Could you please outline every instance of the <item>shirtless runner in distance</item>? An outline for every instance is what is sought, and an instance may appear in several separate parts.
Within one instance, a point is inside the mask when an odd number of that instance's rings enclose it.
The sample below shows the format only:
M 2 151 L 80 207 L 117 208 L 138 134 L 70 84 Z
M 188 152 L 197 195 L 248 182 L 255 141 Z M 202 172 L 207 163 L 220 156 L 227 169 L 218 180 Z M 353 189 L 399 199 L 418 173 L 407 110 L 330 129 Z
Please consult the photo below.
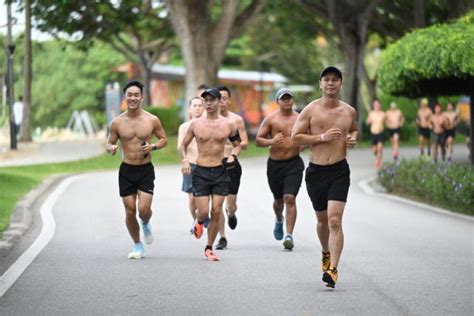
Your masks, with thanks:
M 108 153 L 115 155 L 118 149 L 116 144 L 119 139 L 122 145 L 122 162 L 119 172 L 119 188 L 126 213 L 126 223 L 129 233 L 135 244 L 133 251 L 127 256 L 131 259 L 141 259 L 145 254 L 144 249 L 140 240 L 139 225 L 136 217 L 137 209 L 141 222 L 145 241 L 148 245 L 154 241 L 149 221 L 152 214 L 151 207 L 155 180 L 154 168 L 151 162 L 151 151 L 163 148 L 167 145 L 167 137 L 159 119 L 155 116 L 143 110 L 141 106 L 143 99 L 143 84 L 137 81 L 131 81 L 124 86 L 124 96 L 127 106 L 127 111 L 123 113 L 112 121 L 110 127 L 110 132 L 106 149 Z M 153 134 L 159 140 L 155 143 L 151 143 Z
M 193 193 L 198 211 L 194 227 L 194 234 L 197 239 L 201 238 L 206 222 L 209 217 L 209 203 L 211 199 L 211 218 L 208 229 L 207 243 L 204 252 L 205 258 L 210 261 L 218 261 L 219 257 L 214 254 L 212 247 L 218 232 L 219 220 L 224 200 L 229 190 L 230 179 L 226 168 L 231 168 L 234 162 L 234 155 L 225 158 L 224 149 L 226 141 L 230 139 L 234 147 L 232 154 L 237 155 L 240 151 L 240 141 L 234 125 L 227 119 L 219 115 L 220 92 L 214 88 L 208 88 L 202 95 L 207 115 L 192 121 L 188 128 L 180 148 L 180 154 L 182 161 L 182 168 L 183 174 L 191 174 L 191 167 L 187 155 L 187 148 L 193 138 L 196 139 L 198 154 L 195 168 L 192 174 Z
M 395 102 L 390 102 L 390 109 L 386 111 L 386 118 L 385 123 L 390 134 L 390 139 L 392 144 L 393 150 L 393 156 L 394 160 L 397 160 L 399 155 L 399 144 L 401 129 L 405 121 L 404 116 L 400 109 L 398 109 Z
M 292 109 L 294 103 L 292 91 L 287 88 L 282 88 L 276 92 L 276 98 L 280 109 L 272 113 L 264 119 L 258 130 L 256 138 L 256 145 L 259 147 L 270 147 L 269 156 L 267 163 L 267 177 L 269 186 L 274 198 L 273 207 L 276 218 L 273 232 L 275 240 L 280 240 L 284 239 L 283 245 L 285 249 L 290 250 L 294 249 L 294 241 L 293 232 L 295 225 L 297 216 L 296 197 L 299 191 L 303 177 L 304 163 L 300 156 L 300 147 L 296 145 L 291 140 L 291 132 L 299 114 Z M 284 237 L 283 225 L 284 221 L 283 209 L 286 208 L 286 236 Z
M 339 100 L 339 95 L 342 84 L 342 73 L 336 67 L 326 67 L 320 75 L 320 87 L 324 97 L 313 101 L 305 107 L 297 119 L 292 132 L 292 141 L 301 146 L 311 146 L 311 160 L 306 170 L 305 179 L 308 193 L 317 217 L 317 232 L 322 248 L 323 255 L 322 260 L 323 280 L 328 287 L 334 287 L 338 278 L 338 272 L 337 268 L 342 250 L 344 241 L 342 226 L 342 218 L 350 184 L 350 173 L 349 166 L 346 160 L 347 148 L 353 148 L 357 141 L 358 133 L 356 119 L 356 112 L 353 107 Z
M 428 106 L 428 102 L 426 99 L 422 99 L 417 114 L 416 122 L 418 127 L 420 155 L 423 156 L 424 154 L 424 147 L 427 146 L 427 155 L 430 156 L 431 154 L 431 139 L 430 141 L 431 133 L 431 115 L 433 114 L 431 110 Z
M 454 111 L 454 107 L 452 103 L 448 103 L 447 106 L 447 111 L 443 113 L 447 118 L 447 123 L 445 132 L 445 136 L 447 157 L 448 162 L 452 162 L 453 145 L 456 133 L 456 127 L 459 121 L 459 118 L 456 112 Z
M 432 153 L 433 161 L 437 163 L 438 155 L 438 147 L 441 152 L 442 160 L 445 161 L 445 153 L 446 155 L 445 146 L 445 130 L 449 123 L 447 117 L 442 113 L 442 109 L 440 103 L 436 103 L 434 107 L 435 113 L 430 116 L 431 120 L 430 122 L 434 137 L 432 147 Z
M 386 117 L 385 112 L 381 110 L 381 104 L 379 100 L 374 100 L 373 103 L 372 109 L 369 113 L 366 122 L 370 126 L 371 140 L 373 152 L 376 158 L 375 163 L 375 168 L 378 170 L 381 166 L 383 149 L 384 137 L 384 124 Z

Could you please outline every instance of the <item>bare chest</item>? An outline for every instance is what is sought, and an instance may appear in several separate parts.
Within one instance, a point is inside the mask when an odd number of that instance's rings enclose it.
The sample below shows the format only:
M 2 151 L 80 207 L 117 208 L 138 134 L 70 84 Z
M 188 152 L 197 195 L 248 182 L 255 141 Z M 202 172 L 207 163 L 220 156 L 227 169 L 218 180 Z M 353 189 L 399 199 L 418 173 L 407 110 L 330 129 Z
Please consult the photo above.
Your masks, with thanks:
M 342 133 L 347 133 L 352 125 L 352 119 L 348 113 L 344 111 L 329 111 L 325 112 L 319 111 L 320 112 L 315 111 L 312 116 L 310 120 L 310 129 L 313 134 L 318 133 L 324 132 L 331 128 L 335 127 L 341 129 Z
M 195 126 L 194 132 L 195 138 L 197 142 L 202 144 L 207 143 L 220 143 L 224 144 L 229 136 L 230 130 L 227 125 L 221 124 L 207 124 L 203 125 Z
M 141 139 L 147 139 L 151 135 L 153 131 L 153 127 L 151 123 L 147 120 L 143 119 L 127 119 L 122 121 L 118 128 L 118 133 L 122 141 L 132 140 L 136 138 Z
M 280 132 L 285 136 L 290 136 L 297 117 L 296 115 L 293 117 L 279 117 L 274 120 L 271 125 L 271 135 L 273 136 Z

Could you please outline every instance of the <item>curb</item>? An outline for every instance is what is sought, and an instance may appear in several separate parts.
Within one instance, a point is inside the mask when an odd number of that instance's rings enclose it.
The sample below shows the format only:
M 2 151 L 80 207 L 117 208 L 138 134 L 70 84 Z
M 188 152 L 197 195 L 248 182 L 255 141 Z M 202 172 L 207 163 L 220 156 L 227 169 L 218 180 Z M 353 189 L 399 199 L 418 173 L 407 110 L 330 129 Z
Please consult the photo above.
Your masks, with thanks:
M 373 177 L 365 180 L 361 180 L 358 184 L 365 193 L 371 195 L 382 197 L 388 199 L 394 200 L 400 202 L 434 212 L 445 215 L 472 222 L 474 222 L 474 216 L 470 216 L 453 212 L 449 210 L 437 207 L 405 198 L 390 194 L 379 184 L 376 177 Z
M 4 231 L 0 240 L 0 250 L 8 250 L 23 236 L 30 226 L 32 221 L 32 215 L 31 211 L 32 205 L 54 185 L 67 176 L 68 175 L 55 175 L 47 177 L 38 187 L 33 189 L 23 196 L 17 204 L 16 203 L 15 209 L 11 216 L 9 225 L 5 231 Z

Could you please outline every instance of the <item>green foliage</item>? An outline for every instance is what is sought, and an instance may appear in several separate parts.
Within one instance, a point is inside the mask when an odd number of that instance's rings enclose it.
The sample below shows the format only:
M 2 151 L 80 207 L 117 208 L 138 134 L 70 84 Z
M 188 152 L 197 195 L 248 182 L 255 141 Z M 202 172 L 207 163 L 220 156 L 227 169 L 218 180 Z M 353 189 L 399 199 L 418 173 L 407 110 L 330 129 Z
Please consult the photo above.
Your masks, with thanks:
M 395 43 L 389 46 L 382 54 L 382 61 L 379 72 L 378 84 L 384 92 L 396 95 L 406 94 L 414 96 L 418 95 L 420 82 L 432 79 L 454 78 L 465 79 L 474 76 L 474 11 L 450 24 L 436 25 L 409 33 Z
M 474 174 L 471 167 L 454 164 L 450 165 L 445 163 L 441 163 L 435 164 L 421 159 L 416 161 L 409 161 L 403 160 L 399 163 L 395 163 L 385 164 L 378 174 L 379 182 L 390 192 L 406 196 L 447 208 L 453 211 L 467 214 L 474 215 L 473 203 L 474 191 Z
M 177 135 L 178 133 L 179 126 L 182 122 L 180 115 L 181 111 L 181 108 L 177 106 L 169 107 L 171 108 L 166 108 L 154 107 L 148 106 L 143 109 L 153 114 L 159 118 L 164 128 L 167 135 Z
M 32 86 L 32 126 L 65 126 L 73 110 L 87 110 L 93 115 L 104 110 L 104 91 L 106 83 L 117 80 L 121 81 L 122 74 L 113 71 L 113 68 L 125 62 L 122 56 L 104 44 L 97 43 L 89 51 L 83 51 L 66 42 L 51 41 L 43 43 L 36 43 L 34 47 L 33 71 L 34 75 Z

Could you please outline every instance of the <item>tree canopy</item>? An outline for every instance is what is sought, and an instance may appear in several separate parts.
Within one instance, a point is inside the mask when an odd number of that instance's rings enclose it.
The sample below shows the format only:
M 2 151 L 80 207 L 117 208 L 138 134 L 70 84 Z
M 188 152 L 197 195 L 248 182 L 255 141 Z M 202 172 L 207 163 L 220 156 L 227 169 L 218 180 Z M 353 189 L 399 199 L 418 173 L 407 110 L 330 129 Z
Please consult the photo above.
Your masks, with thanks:
M 474 76 L 474 10 L 467 15 L 449 24 L 439 24 L 423 29 L 416 30 L 406 35 L 386 49 L 382 55 L 382 61 L 379 72 L 378 82 L 379 86 L 384 92 L 394 95 L 401 95 L 411 97 L 448 95 L 469 93 L 469 82 Z

